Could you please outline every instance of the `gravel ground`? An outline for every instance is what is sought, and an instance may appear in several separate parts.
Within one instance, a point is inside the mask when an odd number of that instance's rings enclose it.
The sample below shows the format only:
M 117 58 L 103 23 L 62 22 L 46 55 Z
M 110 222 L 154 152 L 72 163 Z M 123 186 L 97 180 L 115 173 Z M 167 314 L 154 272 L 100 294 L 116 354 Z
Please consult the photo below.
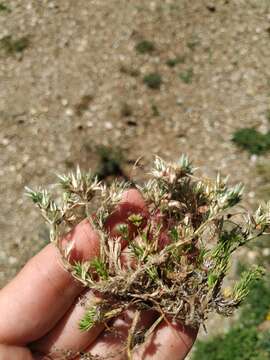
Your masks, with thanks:
M 48 1 L 12 0 L 7 2 L 0 2 L 0 185 L 2 190 L 0 196 L 1 207 L 0 216 L 1 241 L 0 256 L 0 286 L 4 285 L 18 270 L 30 256 L 43 246 L 48 236 L 46 228 L 42 223 L 38 213 L 23 195 L 25 184 L 34 187 L 51 183 L 55 178 L 55 173 L 63 173 L 79 164 L 83 169 L 98 165 L 97 146 L 102 144 L 120 148 L 125 158 L 123 165 L 126 174 L 130 174 L 132 165 L 137 158 L 142 157 L 136 179 L 143 179 L 155 154 L 174 160 L 182 153 L 187 153 L 205 174 L 212 176 L 219 170 L 224 174 L 230 174 L 231 183 L 242 181 L 246 186 L 246 204 L 251 207 L 258 202 L 257 189 L 261 186 L 262 180 L 256 169 L 258 163 L 269 164 L 269 156 L 257 158 L 237 149 L 231 142 L 232 133 L 239 128 L 253 126 L 264 132 L 270 130 L 266 112 L 270 109 L 270 4 L 268 0 L 201 1 L 177 0 L 136 1 L 121 0 L 73 1 L 69 0 Z M 160 89 L 151 89 L 142 81 L 148 73 L 158 73 L 162 79 Z M 150 41 L 155 48 L 149 53 L 140 54 L 135 45 L 144 40 Z M 167 60 L 177 59 L 175 66 L 168 66 Z

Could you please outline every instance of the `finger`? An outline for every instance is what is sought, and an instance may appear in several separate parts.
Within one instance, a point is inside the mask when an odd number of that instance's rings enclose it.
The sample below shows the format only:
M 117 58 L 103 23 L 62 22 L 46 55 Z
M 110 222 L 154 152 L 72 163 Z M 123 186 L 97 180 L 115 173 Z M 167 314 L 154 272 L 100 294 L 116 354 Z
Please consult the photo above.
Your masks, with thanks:
M 50 358 L 56 358 L 61 350 L 68 350 L 72 353 L 76 353 L 83 350 L 88 346 L 97 338 L 104 329 L 104 324 L 98 324 L 87 331 L 81 331 L 79 328 L 79 323 L 85 314 L 86 308 L 85 302 L 87 301 L 87 307 L 96 302 L 97 298 L 91 290 L 82 297 L 78 298 L 76 302 L 52 330 L 45 336 L 30 345 L 32 350 L 43 354 L 50 354 Z
M 79 330 L 78 324 L 85 311 L 85 306 L 84 308 L 79 300 L 77 302 L 49 333 L 43 337 L 33 345 L 35 349 L 48 354 L 53 348 L 66 349 L 68 344 L 70 350 L 75 352 L 84 349 L 94 341 L 104 327 L 104 325 L 97 326 L 85 333 Z M 113 232 L 118 224 L 127 221 L 130 214 L 144 211 L 145 205 L 144 201 L 140 193 L 134 189 L 130 189 L 124 193 L 122 199 L 112 215 L 113 217 L 112 221 L 109 217 L 109 225 L 105 225 Z M 76 252 L 72 254 L 76 257 Z M 92 294 L 91 297 L 95 297 Z
M 107 360 L 120 360 L 126 359 L 128 337 L 133 321 L 135 314 L 135 309 L 130 309 L 125 311 L 116 319 L 110 324 L 110 330 L 107 330 L 101 334 L 91 346 L 87 349 L 87 353 L 97 357 L 103 358 Z M 153 310 L 149 310 L 141 312 L 139 320 L 135 330 L 142 330 L 148 328 L 152 325 L 156 318 L 157 314 Z
M 129 231 L 129 235 L 131 238 L 135 236 L 138 228 L 132 224 L 128 221 L 129 215 L 136 214 L 140 213 L 145 219 L 148 217 L 148 212 L 146 204 L 142 196 L 138 190 L 134 189 L 130 189 L 123 193 L 122 199 L 119 204 L 107 220 L 105 225 L 111 236 L 118 236 L 122 235 L 117 231 L 117 225 L 123 223 L 128 225 Z M 123 242 L 123 247 L 128 244 L 125 242 Z
M 43 335 L 51 329 L 69 308 L 82 289 L 82 288 L 63 267 L 61 256 L 58 250 L 53 244 L 49 244 L 39 253 L 30 260 L 21 271 L 0 293 L 0 310 L 5 315 L 1 317 L 0 326 L 0 342 L 4 343 L 21 345 L 36 339 Z M 74 228 L 66 237 L 71 241 L 75 240 L 74 247 L 74 254 L 80 256 L 84 259 L 93 257 L 97 255 L 99 251 L 99 244 L 98 235 L 92 230 L 88 221 L 83 221 Z
M 34 360 L 29 350 L 25 348 L 21 347 L 4 345 L 0 345 L 0 360 L 16 359 L 17 360 Z
M 79 323 L 85 314 L 87 308 L 91 307 L 91 304 L 95 304 L 102 297 L 94 294 L 91 290 L 78 298 L 71 308 L 49 333 L 44 336 L 40 339 L 31 344 L 31 350 L 44 354 L 49 354 L 53 358 L 58 358 L 56 356 L 60 349 L 67 349 L 74 353 L 84 350 L 91 345 L 105 328 L 105 324 L 101 323 L 93 327 L 87 331 L 81 331 L 79 328 Z M 124 261 L 128 261 L 126 257 L 125 257 Z
M 196 338 L 197 334 L 197 330 L 191 329 L 173 321 L 169 325 L 164 320 L 142 345 L 139 345 L 134 351 L 133 360 L 162 360 L 166 359 L 175 360 L 183 360 L 190 350 Z
M 53 244 L 49 244 L 43 250 L 30 260 L 16 277 L 0 293 L 0 307 L 5 314 L 0 321 L 0 341 L 9 344 L 24 344 L 34 340 L 42 336 L 54 327 L 54 326 L 69 308 L 81 291 L 82 288 L 63 267 L 60 254 L 58 250 Z M 70 258 L 84 260 L 92 258 L 99 254 L 99 241 L 98 234 L 91 227 L 88 221 L 84 220 L 68 233 L 63 242 L 74 241 Z M 119 215 L 123 215 L 125 221 L 129 214 L 141 210 L 144 201 L 137 191 L 133 189 L 124 193 L 121 207 L 125 209 L 117 213 L 109 226 L 113 228 L 120 219 Z
M 91 345 L 104 329 L 105 325 L 101 323 L 93 327 L 87 331 L 81 331 L 79 328 L 79 323 L 85 314 L 87 308 L 91 307 L 91 304 L 95 304 L 101 296 L 97 297 L 90 289 L 83 297 L 79 297 L 71 308 L 50 332 L 40 339 L 31 344 L 31 349 L 42 354 L 49 354 L 53 358 L 58 358 L 56 356 L 60 349 L 67 349 L 74 353 L 84 350 Z M 127 253 L 126 256 L 122 258 L 125 263 L 129 261 Z M 122 253 L 126 253 L 126 247 Z

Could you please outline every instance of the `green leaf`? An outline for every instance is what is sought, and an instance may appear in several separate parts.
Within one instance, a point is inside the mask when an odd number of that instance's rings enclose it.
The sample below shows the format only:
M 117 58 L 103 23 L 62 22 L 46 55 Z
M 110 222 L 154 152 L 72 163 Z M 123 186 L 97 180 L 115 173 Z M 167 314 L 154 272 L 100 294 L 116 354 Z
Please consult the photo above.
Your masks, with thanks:
M 174 229 L 173 227 L 169 233 L 170 237 L 173 242 L 177 242 L 179 238 L 179 235 L 176 227 L 174 227 Z
M 256 280 L 257 280 L 261 279 L 265 271 L 262 267 L 258 266 L 255 267 L 247 271 L 245 271 L 241 274 L 241 278 L 239 282 L 236 283 L 233 290 L 233 296 L 236 301 L 239 302 L 243 301 L 247 296 L 249 292 L 250 288 L 250 285 Z
M 136 258 L 141 259 L 143 258 L 144 252 L 146 250 L 142 247 L 134 243 L 135 242 L 130 242 L 129 246 L 134 254 Z
M 84 315 L 84 317 L 80 320 L 79 325 L 79 329 L 82 331 L 87 331 L 91 329 L 94 324 L 95 324 L 97 319 L 96 318 L 97 311 L 95 306 L 89 308 Z
M 208 277 L 208 285 L 211 287 L 213 287 L 215 284 L 218 278 L 218 276 L 214 274 L 209 274 Z
M 157 270 L 157 268 L 153 266 L 151 267 L 146 270 L 147 272 L 147 273 L 152 280 L 155 281 L 159 278 Z
M 101 259 L 97 258 L 95 258 L 90 262 L 91 266 L 93 266 L 96 272 L 100 277 L 100 278 L 104 280 L 108 279 L 109 275 L 107 270 L 106 265 Z

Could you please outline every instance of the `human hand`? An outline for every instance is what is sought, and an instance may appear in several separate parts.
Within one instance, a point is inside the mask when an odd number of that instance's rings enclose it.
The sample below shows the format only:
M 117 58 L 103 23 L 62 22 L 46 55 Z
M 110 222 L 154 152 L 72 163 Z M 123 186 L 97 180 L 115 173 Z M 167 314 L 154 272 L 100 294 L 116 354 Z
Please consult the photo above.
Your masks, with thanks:
M 44 249 L 31 259 L 14 279 L 0 291 L 0 307 L 1 311 L 0 326 L 0 360 L 74 359 L 78 360 L 82 351 L 94 356 L 108 359 L 123 360 L 126 356 L 122 349 L 127 340 L 130 327 L 135 313 L 133 309 L 128 310 L 110 323 L 110 330 L 102 323 L 85 332 L 79 331 L 78 324 L 86 309 L 80 300 L 84 291 L 83 287 L 64 269 L 59 251 L 53 244 L 49 244 Z M 155 330 L 144 343 L 136 347 L 133 356 L 133 360 L 168 360 L 183 360 L 191 347 L 196 337 L 196 331 L 185 327 L 178 323 L 164 321 L 159 324 Z M 63 240 L 63 244 L 74 242 L 71 253 L 71 260 L 91 260 L 99 254 L 99 236 L 91 227 L 88 221 L 84 220 L 73 229 Z M 131 213 L 137 213 L 145 210 L 145 204 L 138 190 L 131 189 L 124 193 L 122 200 L 108 221 L 108 231 L 113 232 L 116 225 L 125 222 Z M 155 314 L 151 311 L 145 311 L 141 314 L 138 326 L 149 328 L 156 319 Z M 65 355 L 56 349 L 70 351 L 71 356 Z M 87 298 L 96 296 L 92 293 L 88 293 Z

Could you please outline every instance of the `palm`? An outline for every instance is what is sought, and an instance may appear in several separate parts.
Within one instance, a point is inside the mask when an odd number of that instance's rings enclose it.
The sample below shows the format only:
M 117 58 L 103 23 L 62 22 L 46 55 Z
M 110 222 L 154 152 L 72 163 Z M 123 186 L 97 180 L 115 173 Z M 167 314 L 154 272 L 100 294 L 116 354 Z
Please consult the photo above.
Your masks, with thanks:
M 45 355 L 50 353 L 50 359 L 58 359 L 62 358 L 79 359 L 79 353 L 83 351 L 87 353 L 108 359 L 125 359 L 126 355 L 122 350 L 127 340 L 129 329 L 134 316 L 134 309 L 128 310 L 110 324 L 110 331 L 104 324 L 100 324 L 85 332 L 81 332 L 78 328 L 78 323 L 86 309 L 81 300 L 84 290 L 62 266 L 60 256 L 55 246 L 50 244 L 28 262 L 15 279 L 0 291 L 0 306 L 2 314 L 0 321 L 0 343 L 5 344 L 0 346 L 0 359 L 20 359 L 25 360 L 46 359 Z M 162 322 L 156 329 L 147 342 L 137 347 L 133 356 L 133 360 L 146 359 L 164 359 L 176 360 L 183 359 L 189 350 L 196 336 L 192 331 L 184 328 L 179 324 Z M 78 225 L 63 239 L 63 243 L 74 240 L 74 244 L 71 256 L 77 260 L 88 260 L 95 257 L 99 250 L 99 239 L 97 234 L 92 230 L 88 221 L 84 221 Z M 135 190 L 129 190 L 124 194 L 121 202 L 110 220 L 110 231 L 119 223 L 124 222 L 130 212 L 142 210 L 145 206 L 141 195 Z M 150 311 L 146 311 L 140 317 L 139 327 L 150 327 L 155 320 L 155 314 Z M 63 350 L 69 351 L 71 355 L 64 355 Z M 87 297 L 95 297 L 90 292 Z

